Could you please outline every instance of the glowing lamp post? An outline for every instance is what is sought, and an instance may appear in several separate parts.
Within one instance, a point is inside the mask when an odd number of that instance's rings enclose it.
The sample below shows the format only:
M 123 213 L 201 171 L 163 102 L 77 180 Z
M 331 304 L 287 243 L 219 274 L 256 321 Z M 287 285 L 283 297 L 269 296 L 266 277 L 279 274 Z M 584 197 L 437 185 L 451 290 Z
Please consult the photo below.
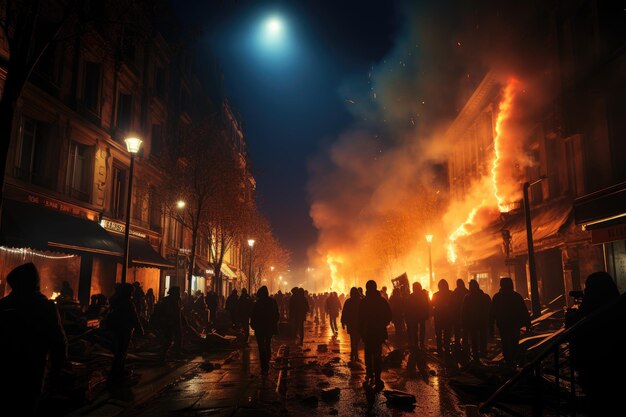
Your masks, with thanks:
M 432 234 L 431 234 L 424 235 L 428 245 L 429 259 L 429 280 L 431 292 L 433 290 L 434 286 L 433 280 L 432 261 L 432 246 L 433 236 Z
M 540 178 L 532 182 L 525 182 L 523 185 L 523 197 L 526 231 L 528 251 L 528 256 L 530 281 L 532 312 L 534 317 L 539 317 L 541 314 L 541 306 L 539 296 L 538 285 L 534 255 L 534 248 L 532 231 L 530 207 L 529 196 L 529 188 L 532 186 L 537 184 L 546 179 L 546 176 L 541 176 Z
M 255 243 L 255 239 L 248 239 L 248 244 L 250 248 L 249 270 L 248 281 L 248 294 L 251 294 L 251 286 L 252 268 L 252 264 L 253 248 Z
M 126 212 L 125 234 L 124 247 L 124 256 L 122 269 L 121 284 L 126 283 L 128 265 L 129 261 L 129 237 L 131 213 L 132 191 L 134 168 L 134 160 L 135 156 L 139 151 L 142 144 L 142 140 L 136 137 L 129 137 L 124 140 L 126 144 L 128 152 L 130 153 L 130 161 L 129 176 L 127 197 Z

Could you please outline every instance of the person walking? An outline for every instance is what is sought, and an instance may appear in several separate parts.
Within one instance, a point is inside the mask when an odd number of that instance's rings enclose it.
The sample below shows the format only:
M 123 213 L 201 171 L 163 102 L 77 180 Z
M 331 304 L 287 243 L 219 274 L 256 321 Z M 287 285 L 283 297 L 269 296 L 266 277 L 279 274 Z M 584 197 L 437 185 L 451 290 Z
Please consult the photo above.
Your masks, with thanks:
M 52 384 L 57 381 L 67 357 L 67 341 L 55 303 L 44 296 L 40 291 L 40 280 L 38 271 L 33 263 L 27 263 L 12 270 L 5 279 L 11 288 L 11 293 L 0 300 L 0 356 L 3 360 L 0 375 L 0 401 L 3 416 L 31 416 L 35 415 L 46 377 L 46 367 Z
M 183 314 L 182 300 L 180 293 L 180 287 L 174 286 L 168 290 L 168 295 L 157 303 L 154 315 L 156 316 L 157 326 L 163 338 L 162 355 L 164 361 L 173 341 L 174 354 L 179 357 L 182 353 L 182 330 L 185 320 Z
M 250 316 L 250 325 L 254 330 L 259 352 L 262 374 L 267 374 L 269 370 L 269 364 L 271 356 L 271 340 L 273 335 L 278 333 L 278 323 L 280 318 L 278 306 L 276 301 L 269 297 L 269 292 L 266 286 L 262 286 L 257 292 L 257 298 L 252 308 Z
M 337 319 L 341 310 L 341 305 L 336 292 L 332 292 L 326 300 L 325 309 L 328 315 L 331 329 L 335 335 L 338 334 Z
M 229 313 L 231 321 L 235 322 L 237 321 L 236 314 L 236 309 L 238 297 L 238 293 L 236 289 L 233 289 L 228 297 L 225 302 L 225 310 Z
M 466 287 L 463 279 L 459 278 L 456 282 L 456 287 L 452 293 L 451 302 L 451 322 L 454 338 L 454 342 L 458 349 L 462 347 L 466 350 L 468 346 L 466 332 L 463 326 L 463 323 L 461 317 L 461 313 L 463 302 L 469 291 Z
M 445 279 L 441 279 L 438 284 L 438 291 L 433 295 L 432 302 L 437 351 L 440 354 L 445 353 L 450 353 L 450 336 L 452 324 L 451 319 L 451 313 L 452 293 L 449 289 L 449 285 Z
M 491 321 L 497 325 L 500 334 L 502 350 L 505 362 L 511 367 L 515 367 L 517 363 L 517 355 L 520 337 L 520 329 L 525 326 L 528 331 L 531 327 L 530 315 L 521 295 L 514 291 L 513 283 L 512 279 L 508 277 L 500 278 L 500 291 L 494 295 L 491 306 Z
M 152 315 L 154 311 L 156 300 L 153 289 L 149 288 L 146 293 L 145 299 L 146 301 L 146 305 L 147 319 L 149 320 Z
M 253 305 L 253 302 L 251 298 L 248 294 L 246 289 L 244 287 L 241 291 L 241 295 L 238 299 L 236 307 L 236 315 L 238 324 L 240 325 L 244 334 L 244 341 L 248 343 L 250 331 L 250 317 Z
M 377 390 L 384 388 L 384 383 L 381 378 L 382 366 L 382 345 L 388 337 L 387 330 L 387 326 L 390 322 L 392 318 L 392 314 L 389 305 L 377 289 L 376 281 L 370 280 L 366 284 L 366 294 L 359 304 L 358 324 L 359 328 L 359 332 L 364 342 L 365 352 L 366 376 L 366 384 L 373 387 Z
M 219 298 L 216 292 L 211 290 L 206 293 L 205 300 L 209 313 L 209 322 L 212 323 L 216 320 L 215 319 L 218 307 Z
M 405 329 L 404 306 L 404 298 L 399 288 L 394 288 L 388 302 L 392 313 L 392 321 L 394 325 L 395 336 L 396 340 L 396 348 L 401 348 L 404 338 Z
M 356 287 L 352 287 L 350 291 L 350 297 L 345 301 L 342 312 L 341 319 L 341 323 L 343 328 L 347 327 L 347 331 L 350 336 L 351 353 L 350 358 L 351 362 L 358 362 L 359 360 L 358 352 L 360 335 L 359 334 L 359 328 L 358 324 L 359 314 L 359 307 L 361 300 L 358 291 Z
M 292 323 L 293 328 L 294 338 L 299 338 L 299 344 L 303 346 L 304 336 L 304 324 L 306 317 L 306 315 L 309 309 L 308 303 L 304 295 L 304 290 L 300 288 L 294 287 L 292 290 L 292 295 L 289 301 L 289 317 Z
M 472 359 L 477 362 L 486 355 L 488 333 L 491 302 L 491 298 L 481 290 L 477 280 L 473 279 L 469 283 L 469 290 L 462 303 L 461 314 L 467 342 L 471 347 L 471 351 Z
M 125 361 L 132 336 L 134 331 L 141 335 L 145 334 L 133 300 L 133 294 L 136 290 L 136 286 L 128 283 L 117 284 L 114 295 L 110 298 L 110 310 L 105 319 L 105 323 L 104 327 L 112 333 L 113 339 L 112 352 L 114 356 L 108 380 L 113 381 L 123 379 L 131 375 L 131 372 L 125 368 Z
M 413 285 L 413 291 L 409 296 L 406 305 L 406 320 L 408 333 L 408 344 L 411 349 L 424 349 L 425 337 L 425 330 L 426 324 L 429 314 L 429 301 L 427 293 L 424 292 L 420 283 L 416 281 Z

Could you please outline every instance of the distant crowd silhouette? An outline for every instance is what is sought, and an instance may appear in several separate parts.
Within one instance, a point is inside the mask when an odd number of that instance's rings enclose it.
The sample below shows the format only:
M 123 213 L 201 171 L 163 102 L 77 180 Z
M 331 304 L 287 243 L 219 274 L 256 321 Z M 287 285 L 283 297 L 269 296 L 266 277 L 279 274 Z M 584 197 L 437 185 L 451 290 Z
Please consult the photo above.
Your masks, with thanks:
M 514 290 L 512 278 L 500 278 L 500 289 L 492 298 L 481 290 L 478 280 L 470 280 L 467 289 L 462 279 L 457 279 L 455 289 L 451 291 L 445 278 L 438 281 L 438 291 L 431 296 L 417 281 L 410 289 L 405 287 L 394 288 L 388 298 L 386 286 L 379 290 L 375 280 L 368 280 L 364 288 L 351 287 L 348 298 L 335 292 L 312 294 L 301 288 L 294 288 L 288 293 L 278 292 L 271 296 L 266 286 L 261 286 L 252 297 L 245 290 L 233 290 L 225 300 L 212 291 L 188 295 L 175 286 L 169 288 L 167 295 L 157 301 L 153 289 L 144 292 L 139 283 L 117 285 L 110 299 L 101 294 L 92 295 L 90 304 L 82 309 L 85 320 L 97 319 L 110 336 L 113 356 L 109 377 L 111 381 L 123 380 L 131 374 L 125 364 L 129 345 L 134 335 L 141 335 L 148 329 L 157 333 L 161 341 L 161 359 L 184 354 L 184 340 L 190 329 L 209 329 L 217 335 L 236 335 L 245 345 L 253 328 L 258 348 L 262 375 L 269 373 L 272 354 L 272 338 L 276 335 L 291 337 L 298 346 L 305 342 L 305 322 L 308 318 L 317 325 L 329 325 L 334 338 L 340 333 L 337 319 L 350 337 L 350 362 L 359 362 L 359 344 L 363 343 L 367 386 L 375 390 L 382 390 L 382 348 L 388 338 L 388 325 L 393 324 L 396 348 L 408 347 L 413 354 L 425 351 L 430 318 L 434 329 L 435 351 L 441 355 L 450 355 L 455 348 L 470 353 L 473 362 L 485 358 L 489 337 L 494 335 L 497 327 L 504 361 L 513 368 L 517 365 L 521 328 L 531 329 L 531 318 L 522 296 Z M 73 289 L 65 282 L 56 301 L 48 300 L 40 291 L 39 273 L 33 263 L 16 267 L 6 278 L 12 292 L 0 300 L 0 354 L 3 360 L 0 382 L 0 406 L 10 415 L 34 415 L 46 379 L 53 387 L 66 363 L 68 342 L 57 307 L 73 300 Z M 572 326 L 607 308 L 613 309 L 582 331 L 571 343 L 572 360 L 591 404 L 612 404 L 606 396 L 618 398 L 622 384 L 612 383 L 615 378 L 623 378 L 624 325 L 626 321 L 624 303 L 611 276 L 603 271 L 588 276 L 581 306 L 576 313 L 569 316 L 566 325 Z

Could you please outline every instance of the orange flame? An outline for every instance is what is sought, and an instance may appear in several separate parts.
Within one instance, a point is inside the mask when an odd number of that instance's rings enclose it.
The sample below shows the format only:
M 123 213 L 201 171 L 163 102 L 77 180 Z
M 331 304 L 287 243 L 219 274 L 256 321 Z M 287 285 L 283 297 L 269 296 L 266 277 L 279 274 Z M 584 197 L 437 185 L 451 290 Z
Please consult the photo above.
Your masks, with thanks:
M 499 109 L 495 125 L 494 150 L 494 157 L 491 170 L 494 195 L 497 200 L 500 212 L 509 212 L 513 204 L 503 193 L 499 186 L 502 180 L 501 175 L 501 170 L 502 156 L 505 149 L 504 142 L 508 139 L 503 133 L 503 125 L 509 118 L 511 114 L 512 105 L 519 83 L 516 79 L 511 78 L 505 88 L 503 93 L 503 97 L 499 105 Z
M 474 223 L 474 219 L 479 209 L 485 205 L 484 199 L 479 206 L 473 208 L 468 215 L 464 223 L 462 224 L 449 236 L 448 253 L 447 252 L 448 260 L 452 263 L 456 263 L 458 256 L 457 256 L 454 244 L 458 237 L 462 236 L 466 236 L 470 234 L 466 227 Z

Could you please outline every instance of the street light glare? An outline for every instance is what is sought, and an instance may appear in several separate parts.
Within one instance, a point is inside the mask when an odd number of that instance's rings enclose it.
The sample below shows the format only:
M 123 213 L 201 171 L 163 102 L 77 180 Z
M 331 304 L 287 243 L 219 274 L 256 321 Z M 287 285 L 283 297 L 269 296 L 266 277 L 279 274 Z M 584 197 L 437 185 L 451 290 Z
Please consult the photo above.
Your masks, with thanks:
M 252 248 L 254 246 L 255 242 L 255 240 L 253 239 L 248 239 L 248 245 Z
M 267 32 L 267 33 L 273 36 L 278 36 L 283 30 L 283 22 L 277 17 L 272 17 L 267 20 L 265 27 Z
M 178 209 L 182 209 L 185 208 L 186 204 L 185 201 L 181 200 L 178 200 L 176 204 L 176 205 Z
M 433 235 L 431 234 L 427 234 L 425 237 L 427 242 L 430 243 L 431 243 L 433 239 Z

